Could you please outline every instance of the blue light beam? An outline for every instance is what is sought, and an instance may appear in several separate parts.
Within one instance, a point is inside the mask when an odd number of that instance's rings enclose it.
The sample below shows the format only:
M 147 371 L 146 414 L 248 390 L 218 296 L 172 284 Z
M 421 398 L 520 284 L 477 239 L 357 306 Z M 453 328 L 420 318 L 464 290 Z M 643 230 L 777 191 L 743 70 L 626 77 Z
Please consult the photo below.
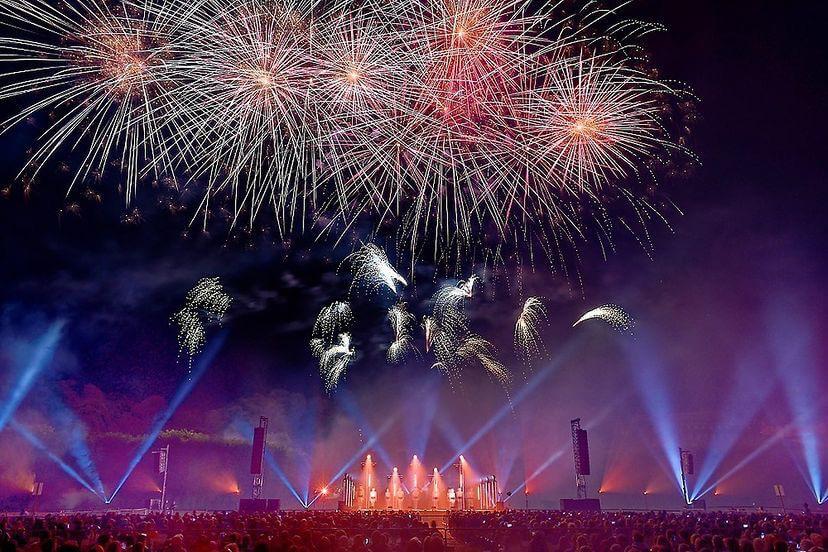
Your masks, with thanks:
M 148 452 L 167 423 L 190 393 L 212 362 L 224 344 L 228 331 L 224 329 L 213 339 L 206 349 L 199 357 L 194 368 L 182 385 L 181 385 L 168 406 L 155 420 L 147 437 L 138 449 L 135 455 L 129 464 L 123 476 L 106 503 L 110 504 L 133 472 L 144 455 Z
M 105 497 L 97 492 L 78 472 L 50 450 L 43 441 L 42 441 L 33 433 L 14 419 L 9 420 L 9 426 L 36 448 L 45 454 L 67 474 L 71 477 L 83 487 L 105 502 Z
M 61 320 L 53 323 L 49 328 L 40 338 L 35 345 L 35 353 L 29 362 L 22 370 L 20 375 L 0 409 L 0 432 L 7 425 L 22 401 L 31 389 L 38 375 L 52 360 L 60 340 L 65 322 Z

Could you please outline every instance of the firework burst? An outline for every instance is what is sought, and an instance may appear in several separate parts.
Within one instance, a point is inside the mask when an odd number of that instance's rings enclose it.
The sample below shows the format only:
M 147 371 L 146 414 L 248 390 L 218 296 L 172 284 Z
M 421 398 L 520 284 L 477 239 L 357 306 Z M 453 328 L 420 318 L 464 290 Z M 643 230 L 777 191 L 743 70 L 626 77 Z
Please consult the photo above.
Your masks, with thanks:
M 383 288 L 387 288 L 395 294 L 397 293 L 397 283 L 406 286 L 407 282 L 391 265 L 385 252 L 374 244 L 368 244 L 346 258 L 345 263 L 351 266 L 353 277 L 351 288 L 352 292 L 355 288 L 362 287 L 372 291 Z
M 153 12 L 142 2 L 109 4 L 92 0 L 77 0 L 65 5 L 53 4 L 40 0 L 7 0 L 0 8 L 0 22 L 15 27 L 15 34 L 0 37 L 0 60 L 7 68 L 0 81 L 0 100 L 33 95 L 35 100 L 1 124 L 4 130 L 40 113 L 47 114 L 51 120 L 28 164 L 32 177 L 60 151 L 82 151 L 80 165 L 71 184 L 102 175 L 108 166 L 118 163 L 126 182 L 125 190 L 127 202 L 134 196 L 139 178 L 144 171 L 169 169 L 169 161 L 162 146 L 164 131 L 170 119 L 164 98 L 168 90 L 167 62 L 170 56 L 169 48 L 176 31 L 174 24 L 184 4 L 173 2 L 166 8 Z
M 596 319 L 601 320 L 608 324 L 613 328 L 621 332 L 630 332 L 634 325 L 634 319 L 622 307 L 611 304 L 598 307 L 587 312 L 578 319 L 573 325 L 574 327 L 586 321 Z
M 178 340 L 180 352 L 186 353 L 190 366 L 194 357 L 200 353 L 206 342 L 206 326 L 210 323 L 220 323 L 232 303 L 232 298 L 224 289 L 218 277 L 202 278 L 187 294 L 184 307 L 171 316 L 171 322 L 178 327 Z
M 417 350 L 414 345 L 414 341 L 412 333 L 415 318 L 407 309 L 403 302 L 389 309 L 387 317 L 394 333 L 394 340 L 387 350 L 387 358 L 388 362 L 395 363 L 401 362 L 408 354 Z
M 540 333 L 540 329 L 547 321 L 547 309 L 539 297 L 530 297 L 525 302 L 516 322 L 514 332 L 514 345 L 520 356 L 527 362 L 540 354 L 543 348 L 543 342 Z
M 347 302 L 339 301 L 335 302 L 323 308 L 318 315 L 313 327 L 313 335 L 315 339 L 320 339 L 323 343 L 332 344 L 338 336 L 344 333 L 349 329 L 353 319 L 352 311 L 350 306 Z
M 351 335 L 346 333 L 340 335 L 337 343 L 323 350 L 320 360 L 320 371 L 325 382 L 325 387 L 328 392 L 332 392 L 337 386 L 341 378 L 344 374 L 355 356 L 355 352 L 351 345 Z
M 248 227 L 269 209 L 282 236 L 311 227 L 321 235 L 344 235 L 366 222 L 374 235 L 395 227 L 398 250 L 415 258 L 428 253 L 445 262 L 473 251 L 529 253 L 539 249 L 558 264 L 577 242 L 595 236 L 606 250 L 618 228 L 634 232 L 647 248 L 646 224 L 662 217 L 654 167 L 693 157 L 682 146 L 681 106 L 693 99 L 676 85 L 658 79 L 635 43 L 659 26 L 617 18 L 591 1 L 567 11 L 558 1 L 531 3 L 521 0 L 405 0 L 321 3 L 314 0 L 133 0 L 113 3 L 77 0 L 54 6 L 45 0 L 5 0 L 0 8 L 0 61 L 6 69 L 0 77 L 0 99 L 30 102 L 3 126 L 9 128 L 40 112 L 53 117 L 29 163 L 34 174 L 60 151 L 71 150 L 82 157 L 75 181 L 96 177 L 115 161 L 125 175 L 127 201 L 132 198 L 142 175 L 167 176 L 203 191 L 198 202 L 205 226 L 217 202 L 235 225 L 245 213 Z M 368 248 L 355 255 L 369 268 L 356 279 L 393 290 L 405 281 L 388 263 L 383 252 Z

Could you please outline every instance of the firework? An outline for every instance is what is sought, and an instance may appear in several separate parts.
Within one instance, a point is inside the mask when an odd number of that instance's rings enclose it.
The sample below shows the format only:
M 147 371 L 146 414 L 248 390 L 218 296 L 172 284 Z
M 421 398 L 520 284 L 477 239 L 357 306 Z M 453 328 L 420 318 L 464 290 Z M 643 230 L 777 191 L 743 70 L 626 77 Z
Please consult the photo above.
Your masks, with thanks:
M 310 137 L 304 124 L 309 66 L 306 20 L 311 7 L 309 2 L 279 2 L 202 0 L 184 19 L 181 35 L 174 45 L 175 57 L 169 64 L 178 88 L 168 99 L 178 116 L 178 133 L 169 141 L 179 161 L 191 174 L 192 179 L 203 177 L 207 182 L 202 208 L 206 218 L 211 196 L 226 191 L 232 196 L 234 221 L 246 210 L 251 221 L 263 206 L 271 205 L 280 229 L 290 226 L 302 209 L 303 198 L 311 192 L 306 183 L 310 168 Z
M 406 281 L 391 265 L 384 251 L 375 245 L 369 244 L 347 257 L 344 263 L 349 263 L 352 268 L 353 278 L 351 288 L 362 287 L 372 290 L 384 287 L 397 294 L 396 286 L 398 282 L 403 286 L 407 285 Z
M 645 233 L 648 221 L 662 218 L 653 167 L 691 154 L 679 145 L 674 114 L 689 96 L 673 84 L 657 80 L 635 43 L 658 26 L 636 21 L 611 22 L 616 14 L 585 1 L 567 14 L 558 1 L 488 0 L 397 0 L 359 3 L 306 0 L 132 0 L 110 4 L 96 0 L 74 0 L 63 7 L 41 0 L 5 0 L 0 7 L 0 24 L 9 31 L 0 36 L 0 99 L 30 102 L 4 124 L 6 129 L 42 112 L 53 118 L 29 164 L 34 174 L 61 150 L 83 157 L 73 182 L 99 176 L 110 163 L 122 166 L 129 201 L 143 175 L 166 176 L 200 189 L 197 201 L 205 222 L 217 201 L 235 224 L 245 212 L 248 226 L 269 209 L 281 234 L 311 227 L 320 234 L 349 232 L 364 221 L 375 234 L 391 222 L 397 230 L 398 249 L 417 257 L 430 250 L 436 260 L 473 251 L 541 251 L 561 263 L 564 250 L 593 235 L 611 248 L 614 229 Z M 354 255 L 362 266 L 355 279 L 370 287 L 406 284 L 380 251 L 371 245 Z M 475 285 L 472 277 L 464 290 L 469 297 Z
M 355 353 L 351 346 L 351 335 L 346 333 L 340 335 L 338 343 L 324 350 L 321 355 L 320 362 L 320 372 L 325 382 L 326 391 L 330 392 L 335 389 L 354 357 Z
M 396 363 L 402 361 L 409 352 L 416 351 L 412 334 L 412 327 L 415 320 L 414 316 L 408 312 L 404 303 L 401 303 L 389 309 L 387 317 L 394 333 L 394 340 L 387 350 L 387 358 L 388 362 Z
M 167 89 L 167 68 L 168 50 L 175 32 L 174 23 L 185 4 L 173 1 L 167 8 L 151 13 L 143 2 L 120 3 L 114 8 L 95 0 L 77 0 L 65 7 L 40 0 L 7 0 L 0 9 L 0 22 L 16 28 L 12 36 L 0 37 L 0 61 L 7 67 L 0 79 L 0 99 L 11 99 L 34 93 L 36 99 L 1 124 L 7 129 L 39 113 L 48 114 L 51 120 L 28 164 L 33 176 L 59 151 L 77 150 L 84 152 L 72 183 L 102 175 L 108 165 L 119 164 L 126 181 L 125 192 L 128 201 L 133 197 L 142 171 L 170 168 L 163 150 L 163 131 L 170 118 L 163 99 Z
M 206 326 L 210 323 L 220 323 L 232 303 L 232 298 L 224 289 L 218 277 L 200 279 L 193 288 L 187 294 L 184 306 L 171 317 L 171 322 L 178 327 L 178 340 L 180 352 L 185 353 L 191 366 L 193 358 L 203 349 L 206 342 Z
M 353 320 L 352 310 L 350 306 L 347 302 L 337 301 L 323 308 L 318 315 L 313 327 L 313 334 L 315 338 L 319 338 L 324 343 L 331 344 L 341 334 L 346 332 Z
M 601 320 L 620 332 L 630 332 L 634 324 L 634 319 L 621 307 L 613 304 L 609 304 L 598 307 L 587 312 L 576 321 L 573 325 L 574 327 L 588 320 L 597 319 Z
M 494 346 L 488 341 L 477 335 L 472 334 L 463 339 L 456 352 L 459 361 L 465 363 L 477 362 L 499 383 L 506 388 L 511 380 L 511 374 L 503 364 L 497 360 Z
M 530 297 L 525 302 L 521 312 L 516 321 L 514 332 L 514 340 L 515 348 L 524 359 L 529 359 L 540 354 L 543 344 L 540 334 L 540 328 L 547 320 L 547 310 L 540 298 L 534 297 Z
M 318 338 L 312 338 L 310 341 L 310 348 L 312 355 L 316 358 L 321 358 L 325 350 L 325 340 Z
M 429 353 L 436 333 L 438 330 L 437 324 L 433 317 L 429 316 L 424 316 L 422 326 L 424 331 L 425 347 L 426 352 Z
M 434 304 L 433 312 L 434 318 L 443 327 L 455 333 L 462 333 L 468 325 L 468 321 L 465 312 L 466 301 L 472 298 L 478 277 L 474 275 L 467 280 L 460 281 L 456 286 L 444 286 L 437 291 L 432 299 Z

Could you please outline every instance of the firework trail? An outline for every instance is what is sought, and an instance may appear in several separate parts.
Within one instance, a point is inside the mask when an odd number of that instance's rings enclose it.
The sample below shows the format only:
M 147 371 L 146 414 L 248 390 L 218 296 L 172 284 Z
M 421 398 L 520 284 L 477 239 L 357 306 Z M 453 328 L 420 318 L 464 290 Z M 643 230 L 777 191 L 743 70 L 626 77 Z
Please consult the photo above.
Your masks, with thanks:
M 532 358 L 540 354 L 543 348 L 543 342 L 540 333 L 540 327 L 547 322 L 547 309 L 539 297 L 530 297 L 525 302 L 521 312 L 516 321 L 514 332 L 514 342 L 515 348 L 523 359 L 527 361 Z
M 401 362 L 409 352 L 416 352 L 412 331 L 415 318 L 406 308 L 405 303 L 401 303 L 389 309 L 387 317 L 394 333 L 394 340 L 387 350 L 387 358 L 388 362 L 395 363 Z
M 326 391 L 330 393 L 335 389 L 356 354 L 351 345 L 351 335 L 346 333 L 339 336 L 339 342 L 324 350 L 320 359 L 320 371 L 325 382 Z
M 188 363 L 191 367 L 193 358 L 201 352 L 206 342 L 206 325 L 210 323 L 220 323 L 232 303 L 232 298 L 224 289 L 218 276 L 199 280 L 196 284 L 187 294 L 184 306 L 171 317 L 171 323 L 178 327 L 178 340 L 180 352 L 185 353 L 188 358 Z
M 634 324 L 634 319 L 621 307 L 613 304 L 609 304 L 598 307 L 587 312 L 576 321 L 573 325 L 574 327 L 588 320 L 597 319 L 601 320 L 608 324 L 613 328 L 621 332 L 627 332 L 631 331 Z
M 312 335 L 316 338 L 321 339 L 323 343 L 330 344 L 334 342 L 340 334 L 344 333 L 349 329 L 353 319 L 352 309 L 347 302 L 339 301 L 335 302 L 323 308 L 318 315 L 313 327 Z
M 424 316 L 422 326 L 424 333 L 425 347 L 426 353 L 430 352 L 431 347 L 433 343 L 434 338 L 439 329 L 436 321 L 433 317 L 429 316 Z
M 496 357 L 496 351 L 493 345 L 488 341 L 477 335 L 472 334 L 463 339 L 456 351 L 456 355 L 461 363 L 470 363 L 477 362 L 502 386 L 507 390 L 511 379 L 511 375 L 509 371 Z
M 351 289 L 361 286 L 371 290 L 375 290 L 384 287 L 397 294 L 396 286 L 398 282 L 403 286 L 407 286 L 407 281 L 392 267 L 385 252 L 375 245 L 369 244 L 347 257 L 344 262 L 351 264 L 353 277 Z

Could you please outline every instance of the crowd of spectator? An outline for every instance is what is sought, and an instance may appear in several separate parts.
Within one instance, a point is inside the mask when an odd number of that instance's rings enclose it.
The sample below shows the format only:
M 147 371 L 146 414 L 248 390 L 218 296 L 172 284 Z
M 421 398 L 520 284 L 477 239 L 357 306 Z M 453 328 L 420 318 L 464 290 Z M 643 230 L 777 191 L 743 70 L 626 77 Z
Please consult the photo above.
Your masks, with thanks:
M 630 512 L 570 513 L 555 511 L 513 511 L 485 513 L 454 513 L 446 517 L 422 517 L 417 513 L 308 511 L 259 514 L 219 513 L 195 513 L 155 514 L 114 512 L 102 514 L 73 513 L 0 518 L 0 552 L 386 552 L 391 551 L 428 552 L 488 550 L 550 552 L 822 552 L 828 529 L 828 517 L 818 514 L 778 514 L 731 512 Z

